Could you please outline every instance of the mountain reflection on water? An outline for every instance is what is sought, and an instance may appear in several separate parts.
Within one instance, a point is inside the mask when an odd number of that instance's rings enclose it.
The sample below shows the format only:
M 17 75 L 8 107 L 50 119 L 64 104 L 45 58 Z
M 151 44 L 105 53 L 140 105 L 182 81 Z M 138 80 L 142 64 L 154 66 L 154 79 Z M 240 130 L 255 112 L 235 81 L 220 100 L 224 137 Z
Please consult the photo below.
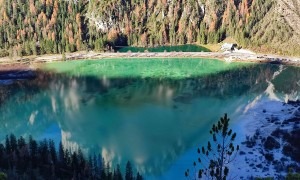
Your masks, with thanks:
M 171 169 L 173 164 L 189 151 L 201 143 L 207 141 L 209 136 L 208 131 L 212 124 L 227 111 L 233 120 L 237 119 L 245 107 L 258 96 L 262 94 L 269 95 L 268 87 L 272 84 L 271 93 L 275 93 L 278 98 L 283 99 L 287 96 L 299 97 L 300 88 L 300 69 L 293 67 L 280 67 L 275 65 L 257 64 L 247 64 L 249 65 L 204 75 L 177 79 L 165 77 L 159 78 L 142 77 L 110 78 L 103 76 L 70 75 L 48 71 L 37 71 L 35 80 L 21 81 L 9 86 L 0 87 L 2 97 L 0 105 L 0 136 L 4 141 L 5 135 L 13 133 L 17 136 L 21 135 L 26 137 L 30 134 L 37 138 L 53 138 L 57 142 L 62 141 L 64 145 L 71 149 L 82 148 L 86 153 L 100 152 L 105 159 L 110 162 L 124 164 L 129 160 L 135 164 L 140 172 L 153 177 L 159 177 Z M 181 163 L 182 172 L 171 172 L 182 176 L 185 168 L 189 166 L 193 158 L 191 154 Z M 273 75 L 280 72 L 277 76 Z

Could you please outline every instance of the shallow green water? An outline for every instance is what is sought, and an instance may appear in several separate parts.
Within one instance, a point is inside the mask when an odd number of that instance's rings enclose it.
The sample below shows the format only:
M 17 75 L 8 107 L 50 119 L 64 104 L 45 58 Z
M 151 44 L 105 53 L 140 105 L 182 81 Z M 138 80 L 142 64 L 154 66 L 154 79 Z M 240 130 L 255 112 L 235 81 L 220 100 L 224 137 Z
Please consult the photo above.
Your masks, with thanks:
M 39 139 L 46 138 L 53 138 L 57 142 L 62 141 L 67 148 L 75 149 L 79 146 L 87 153 L 99 152 L 107 160 L 113 164 L 120 163 L 123 168 L 128 159 L 135 165 L 137 169 L 150 179 L 184 179 L 184 172 L 194 160 L 196 147 L 207 140 L 209 135 L 209 127 L 215 122 L 227 111 L 232 120 L 232 126 L 236 128 L 240 121 L 239 117 L 247 106 L 258 96 L 263 96 L 271 100 L 274 94 L 280 99 L 284 99 L 288 95 L 299 98 L 300 90 L 300 69 L 292 67 L 280 67 L 275 65 L 242 63 L 227 63 L 215 60 L 199 59 L 110 59 L 94 61 L 75 61 L 52 63 L 46 64 L 33 80 L 19 82 L 9 86 L 0 86 L 1 95 L 10 94 L 1 98 L 0 109 L 0 137 L 3 141 L 6 134 L 13 133 L 18 136 L 22 135 L 26 137 L 30 134 Z M 269 93 L 270 82 L 274 86 Z
M 143 52 L 146 50 L 149 52 L 175 52 L 173 51 L 178 52 L 211 52 L 210 50 L 204 47 L 196 45 L 181 45 L 177 46 L 163 46 L 150 48 L 136 47 L 121 47 L 116 50 L 119 52 L 127 52 L 129 51 L 134 52 Z
M 106 59 L 98 61 L 86 61 L 60 62 L 55 62 L 47 64 L 45 68 L 48 70 L 55 69 L 56 72 L 61 73 L 65 73 L 69 75 L 82 76 L 82 75 L 87 76 L 101 77 L 112 78 L 161 78 L 182 79 L 190 77 L 197 77 L 211 74 L 215 73 L 219 73 L 223 71 L 230 71 L 228 70 L 251 65 L 248 63 L 225 63 L 221 61 L 217 60 L 203 59 L 196 59 L 184 58 L 186 59 L 174 58 L 163 59 L 155 58 L 148 58 L 146 59 Z

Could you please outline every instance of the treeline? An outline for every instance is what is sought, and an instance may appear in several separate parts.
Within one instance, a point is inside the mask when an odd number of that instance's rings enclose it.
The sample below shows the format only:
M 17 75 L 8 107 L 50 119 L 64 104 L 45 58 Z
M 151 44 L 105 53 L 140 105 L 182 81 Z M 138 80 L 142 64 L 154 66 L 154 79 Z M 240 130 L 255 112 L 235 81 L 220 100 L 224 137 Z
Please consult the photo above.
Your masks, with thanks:
M 17 56 L 71 52 L 82 50 L 94 50 L 98 51 L 113 50 L 113 46 L 135 46 L 150 47 L 162 45 L 177 45 L 189 43 L 205 44 L 210 43 L 217 43 L 228 37 L 233 37 L 243 46 L 249 46 L 258 47 L 270 44 L 277 44 L 279 49 L 281 41 L 286 41 L 285 32 L 291 28 L 282 24 L 278 28 L 275 20 L 269 25 L 264 25 L 266 15 L 275 7 L 277 1 L 269 0 L 230 0 L 226 1 L 212 0 L 107 0 L 14 0 L 7 1 L 0 0 L 0 56 Z M 289 50 L 295 47 L 284 48 L 288 52 L 296 52 Z
M 77 4 L 71 3 L 74 1 L 44 0 L 11 0 L 9 1 L 2 1 L 1 3 L 0 34 L 0 48 L 8 50 L 10 55 L 17 55 L 21 56 L 23 55 L 59 53 L 66 51 L 72 52 L 81 49 L 82 42 L 84 33 L 81 32 L 84 30 L 84 18 L 82 17 L 84 9 L 84 2 L 79 0 Z
M 1 48 L 0 54 L 4 55 L 17 56 L 58 53 L 71 52 L 82 50 L 86 48 L 85 44 L 88 34 L 84 16 L 87 0 L 70 1 L 58 0 L 8 0 L 10 1 L 0 0 L 0 50 Z
M 135 46 L 147 46 L 151 47 L 161 45 L 174 45 L 199 42 L 203 44 L 208 43 L 217 43 L 224 39 L 226 34 L 225 28 L 217 26 L 217 18 L 210 23 L 206 23 L 204 19 L 205 11 L 205 4 L 203 0 L 201 5 L 198 0 L 169 0 L 130 0 L 126 1 L 120 0 L 108 0 L 106 1 L 92 0 L 88 8 L 87 15 L 90 25 L 91 25 L 105 35 L 107 34 L 107 40 L 113 42 L 123 36 L 127 37 L 127 44 Z
M 90 26 L 85 16 L 89 2 L 88 0 L 78 0 L 74 1 L 64 0 L 8 0 L 10 1 L 0 0 L 0 57 L 9 56 L 11 57 L 22 56 L 48 54 L 53 54 L 78 51 L 83 50 L 91 50 L 102 51 L 105 49 L 112 50 L 111 45 L 107 40 L 107 35 L 100 33 Z M 126 39 L 123 44 L 127 44 Z
M 253 28 L 267 13 L 274 3 L 272 0 L 231 0 L 227 1 L 207 0 L 132 0 L 125 1 L 121 0 L 108 0 L 104 1 L 98 0 L 91 0 L 87 12 L 87 16 L 89 19 L 89 24 L 98 29 L 100 33 L 107 34 L 108 41 L 113 41 L 122 35 L 126 35 L 129 45 L 142 46 L 173 45 L 192 43 L 198 43 L 202 44 L 211 43 L 217 43 L 229 36 L 235 37 L 242 45 L 246 46 L 252 43 L 252 38 Z
M 28 143 L 26 141 L 23 137 L 17 139 L 12 133 L 10 136 L 6 136 L 5 144 L 0 144 L 0 172 L 3 172 L 1 176 L 7 176 L 8 179 L 90 179 L 113 180 L 142 180 L 143 178 L 138 172 L 136 176 L 134 175 L 131 163 L 127 161 L 125 176 L 122 175 L 119 164 L 112 170 L 111 165 L 102 158 L 101 155 L 94 155 L 86 159 L 80 148 L 75 153 L 63 147 L 62 143 L 59 144 L 58 150 L 56 149 L 54 141 L 50 139 L 51 140 L 36 141 L 30 135 Z
M 297 27 L 292 17 L 300 18 L 299 12 L 300 8 L 297 2 L 293 0 L 287 0 L 286 4 L 278 0 L 230 0 L 226 1 L 214 0 L 115 0 L 91 0 L 88 7 L 87 14 L 90 26 L 94 28 L 107 37 L 107 40 L 113 42 L 120 37 L 127 37 L 127 45 L 149 47 L 164 45 L 177 45 L 189 43 L 208 44 L 206 43 L 214 44 L 222 41 L 227 37 L 233 37 L 241 46 L 263 51 L 264 49 L 268 52 L 290 55 L 300 55 L 299 43 L 300 35 L 294 32 Z M 285 16 L 282 11 L 276 10 L 279 6 L 287 11 L 290 10 L 290 17 Z M 294 25 L 287 22 L 294 22 Z

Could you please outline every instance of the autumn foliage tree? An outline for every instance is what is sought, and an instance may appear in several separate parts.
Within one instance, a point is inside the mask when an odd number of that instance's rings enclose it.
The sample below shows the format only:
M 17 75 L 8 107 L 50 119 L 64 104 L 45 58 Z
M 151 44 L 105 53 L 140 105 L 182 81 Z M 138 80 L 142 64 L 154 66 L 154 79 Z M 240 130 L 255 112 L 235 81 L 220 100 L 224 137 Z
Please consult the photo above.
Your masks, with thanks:
M 85 9 L 84 6 L 89 2 L 86 0 L 70 1 L 48 0 L 31 0 L 27 1 L 21 0 L 16 1 L 4 1 L 0 3 L 0 49 L 7 49 L 12 48 L 19 56 L 24 55 L 61 53 L 67 50 L 71 52 L 81 50 L 84 46 L 83 39 L 86 39 L 86 24 L 83 17 Z

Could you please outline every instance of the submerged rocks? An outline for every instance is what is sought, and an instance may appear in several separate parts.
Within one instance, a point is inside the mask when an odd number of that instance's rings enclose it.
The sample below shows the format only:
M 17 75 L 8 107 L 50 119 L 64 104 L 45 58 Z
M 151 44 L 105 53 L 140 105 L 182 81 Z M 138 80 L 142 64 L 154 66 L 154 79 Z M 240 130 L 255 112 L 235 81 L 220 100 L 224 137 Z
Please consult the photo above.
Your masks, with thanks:
M 265 159 L 268 161 L 272 162 L 274 159 L 274 155 L 270 153 L 268 153 L 264 155 Z
M 286 131 L 288 130 L 284 130 L 282 129 L 278 128 L 274 130 L 271 134 L 272 136 L 278 138 L 287 136 L 290 134 Z
M 274 137 L 270 136 L 269 136 L 264 143 L 264 148 L 268 150 L 278 149 L 280 148 L 280 144 L 277 140 L 276 141 Z
M 300 122 L 300 117 L 294 117 L 283 121 L 282 124 L 291 124 L 289 123 L 299 124 Z
M 300 162 L 300 140 L 299 142 L 300 136 L 300 128 L 293 130 L 288 134 L 290 135 L 285 136 L 283 139 L 287 142 L 283 148 L 283 154 L 292 158 L 292 160 L 299 162 Z

